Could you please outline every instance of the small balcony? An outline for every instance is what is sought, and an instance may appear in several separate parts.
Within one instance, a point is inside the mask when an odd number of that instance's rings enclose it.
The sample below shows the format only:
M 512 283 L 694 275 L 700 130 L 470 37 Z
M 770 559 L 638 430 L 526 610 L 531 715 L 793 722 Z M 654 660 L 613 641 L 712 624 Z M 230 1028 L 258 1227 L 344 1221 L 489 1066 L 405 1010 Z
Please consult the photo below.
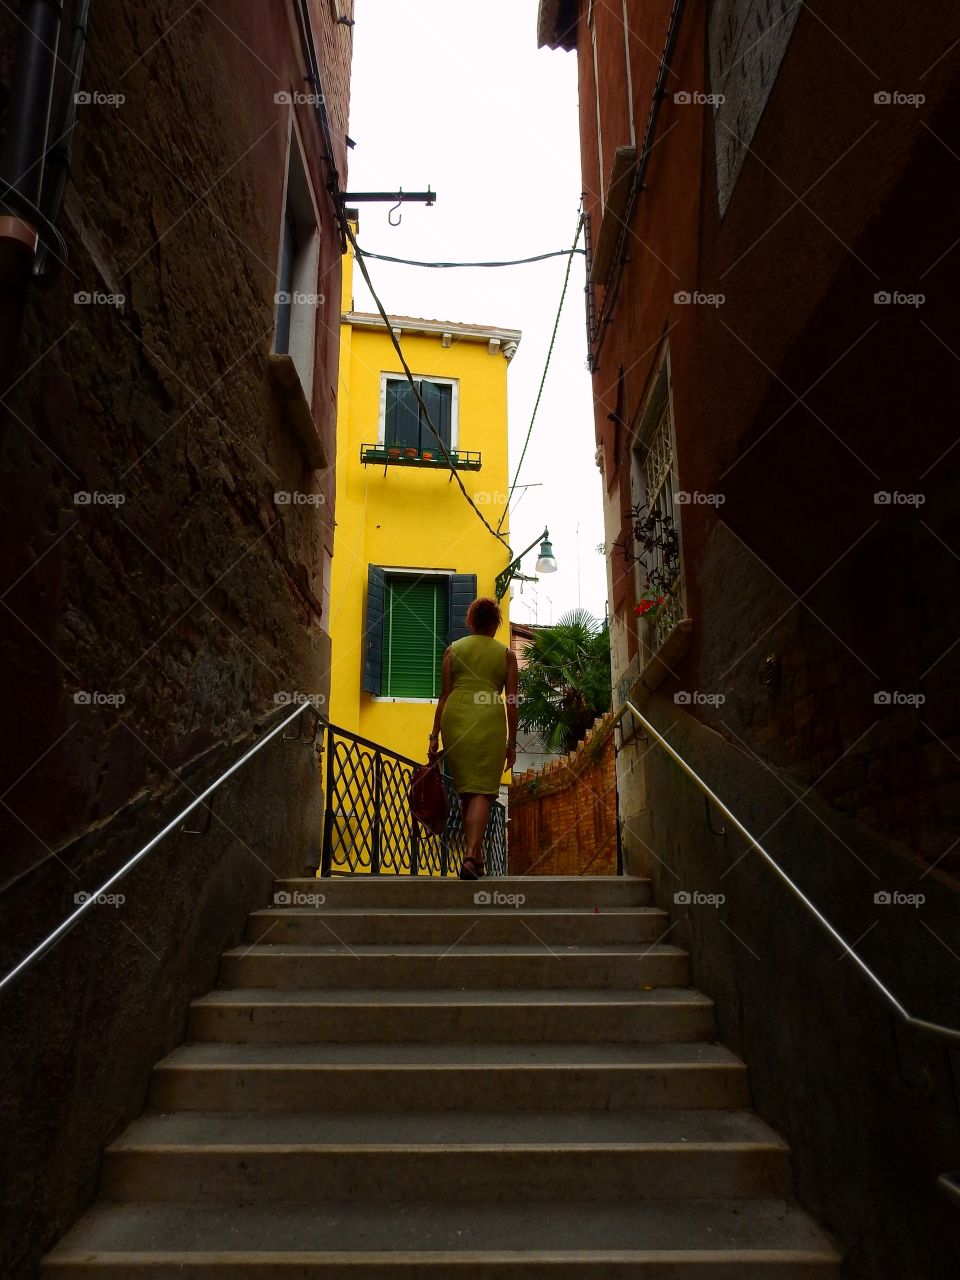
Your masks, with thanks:
M 448 462 L 438 447 L 434 449 L 373 444 L 361 444 L 360 459 L 362 464 L 448 469 Z M 481 467 L 481 452 L 450 448 L 449 454 L 455 470 L 478 471 Z

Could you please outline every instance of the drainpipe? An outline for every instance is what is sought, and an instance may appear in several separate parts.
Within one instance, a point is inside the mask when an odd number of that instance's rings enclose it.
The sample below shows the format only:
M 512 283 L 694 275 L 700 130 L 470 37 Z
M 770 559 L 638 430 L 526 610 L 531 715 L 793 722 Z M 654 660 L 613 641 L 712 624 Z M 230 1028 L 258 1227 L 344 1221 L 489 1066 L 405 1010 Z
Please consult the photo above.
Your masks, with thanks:
M 29 0 L 21 6 L 21 28 L 15 53 L 5 141 L 0 161 L 0 394 L 10 383 L 28 285 L 35 271 L 41 231 L 49 241 L 50 224 L 39 208 L 62 13 L 61 0 Z

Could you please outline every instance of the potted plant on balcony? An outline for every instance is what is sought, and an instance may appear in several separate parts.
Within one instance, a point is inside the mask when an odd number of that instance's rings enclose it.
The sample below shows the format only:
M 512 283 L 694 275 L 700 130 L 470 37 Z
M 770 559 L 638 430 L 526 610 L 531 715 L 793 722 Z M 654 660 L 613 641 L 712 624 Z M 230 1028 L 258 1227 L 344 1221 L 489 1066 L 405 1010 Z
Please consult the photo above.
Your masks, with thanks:
M 415 447 L 406 447 L 404 450 L 404 454 L 406 458 L 410 459 L 414 459 L 417 457 L 418 451 Z
M 399 459 L 401 451 L 399 447 L 388 447 L 388 457 L 392 460 Z
M 433 454 L 432 450 L 425 449 L 421 451 L 421 456 L 424 461 L 433 461 Z

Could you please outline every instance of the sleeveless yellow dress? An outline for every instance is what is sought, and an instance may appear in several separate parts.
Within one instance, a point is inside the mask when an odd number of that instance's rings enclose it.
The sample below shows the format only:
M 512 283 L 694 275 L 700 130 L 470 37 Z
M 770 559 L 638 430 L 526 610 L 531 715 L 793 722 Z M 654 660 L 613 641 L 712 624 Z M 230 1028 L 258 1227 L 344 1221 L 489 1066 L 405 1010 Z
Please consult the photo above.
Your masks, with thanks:
M 459 794 L 497 795 L 504 770 L 507 728 L 502 694 L 506 679 L 507 647 L 493 637 L 469 634 L 450 645 L 453 686 L 444 707 L 441 722 L 441 733 L 445 762 Z

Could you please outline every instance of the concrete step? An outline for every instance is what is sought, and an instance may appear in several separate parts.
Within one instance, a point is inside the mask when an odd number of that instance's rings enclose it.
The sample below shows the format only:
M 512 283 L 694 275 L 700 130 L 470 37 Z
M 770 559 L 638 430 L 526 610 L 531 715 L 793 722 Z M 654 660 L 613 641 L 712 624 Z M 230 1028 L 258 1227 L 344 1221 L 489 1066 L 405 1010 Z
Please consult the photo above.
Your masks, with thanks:
M 112 1201 L 260 1202 L 320 1204 L 332 1198 L 345 1201 L 418 1200 L 616 1199 L 627 1189 L 637 1199 L 779 1197 L 790 1193 L 789 1153 L 778 1136 L 750 1112 L 693 1112 L 387 1113 L 369 1111 L 358 1114 L 314 1113 L 276 1117 L 253 1113 L 156 1115 L 142 1118 L 105 1152 L 100 1194 Z
M 659 987 L 648 991 L 566 990 L 469 991 L 443 990 L 358 991 L 239 989 L 213 991 L 192 1003 L 189 1034 L 192 1040 L 242 1043 L 375 1042 L 565 1042 L 575 1035 L 580 1042 L 687 1042 L 714 1038 L 714 1002 L 690 988 Z
M 621 1201 L 603 1202 L 394 1202 L 299 1204 L 253 1203 L 217 1206 L 176 1203 L 96 1204 L 44 1261 L 41 1276 L 63 1280 L 109 1277 L 118 1280 L 336 1280 L 619 1280 L 640 1275 L 646 1280 L 840 1280 L 838 1256 L 825 1234 L 790 1201 L 761 1199 L 746 1207 L 742 1200 Z
M 645 1108 L 716 1109 L 750 1105 L 745 1066 L 722 1046 L 704 1043 L 632 1045 L 618 1044 L 300 1044 L 278 1045 L 202 1043 L 178 1048 L 158 1065 L 152 1077 L 151 1105 L 160 1110 L 298 1112 L 316 1109 L 398 1111 L 416 1109 L 471 1110 L 641 1109 Z
M 389 908 L 273 907 L 253 912 L 248 919 L 246 942 L 268 942 L 272 944 L 321 944 L 340 941 L 346 944 L 431 944 L 450 946 L 462 941 L 471 945 L 525 943 L 540 939 L 545 945 L 590 945 L 659 942 L 671 928 L 667 913 L 651 907 L 615 907 L 532 911 L 480 905 L 469 908 L 446 908 L 429 911 L 416 908 Z
M 686 986 L 689 981 L 689 958 L 684 950 L 665 944 L 610 944 L 593 947 L 549 947 L 531 938 L 531 945 L 470 945 L 467 938 L 455 946 L 332 944 L 307 946 L 256 944 L 236 948 L 224 954 L 221 965 L 221 986 L 288 990 L 296 988 L 383 989 L 421 988 L 500 989 L 568 987 L 629 989 L 647 986 Z
M 523 906 L 530 910 L 652 905 L 651 880 L 637 877 L 562 877 L 516 876 L 485 878 L 478 882 L 461 881 L 454 877 L 357 875 L 340 877 L 279 879 L 274 883 L 274 906 L 313 906 L 318 894 L 327 908 L 358 907 L 418 908 L 422 910 L 447 907 L 471 908 L 476 905 L 475 894 L 489 894 L 495 907 L 498 895 L 523 895 Z M 297 895 L 306 895 L 307 901 L 300 900 Z

